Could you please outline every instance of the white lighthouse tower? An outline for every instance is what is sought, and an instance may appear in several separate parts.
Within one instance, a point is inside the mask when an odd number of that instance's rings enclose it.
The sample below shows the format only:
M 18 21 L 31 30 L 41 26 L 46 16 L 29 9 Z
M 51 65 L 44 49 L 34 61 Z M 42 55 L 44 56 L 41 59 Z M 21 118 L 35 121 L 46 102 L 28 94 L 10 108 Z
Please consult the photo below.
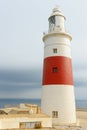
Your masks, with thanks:
M 52 14 L 49 18 L 49 26 L 48 33 L 43 35 L 44 47 L 44 59 L 43 74 L 43 78 L 42 85 L 43 83 L 42 96 L 42 101 L 41 108 L 42 106 L 42 111 L 52 117 L 53 121 L 53 124 L 71 124 L 76 122 L 76 114 L 75 105 L 74 88 L 73 83 L 72 66 L 71 49 L 71 45 L 70 40 L 71 42 L 72 38 L 70 34 L 66 32 L 65 26 L 65 22 L 66 18 L 65 17 L 62 13 L 60 7 L 56 7 L 55 9 L 54 7 Z

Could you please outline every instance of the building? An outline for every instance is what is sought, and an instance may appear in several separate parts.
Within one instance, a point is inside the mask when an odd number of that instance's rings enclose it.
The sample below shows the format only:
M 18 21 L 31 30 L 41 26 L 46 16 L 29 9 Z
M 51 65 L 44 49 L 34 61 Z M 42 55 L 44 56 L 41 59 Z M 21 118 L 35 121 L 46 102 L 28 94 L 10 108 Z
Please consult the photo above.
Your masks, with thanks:
M 42 103 L 41 108 L 42 106 L 42 111 L 52 117 L 53 121 L 53 124 L 57 125 L 58 124 L 71 124 L 76 122 L 76 111 L 75 106 L 74 87 L 73 82 L 72 65 L 71 50 L 71 46 L 70 42 L 72 39 L 71 35 L 68 33 L 67 32 L 65 28 L 65 22 L 66 18 L 65 17 L 62 13 L 60 7 L 55 7 L 57 8 L 54 8 L 52 13 L 48 20 L 49 22 L 49 27 L 48 32 L 44 34 L 43 38 L 44 46 L 44 56 L 43 75 L 43 79 L 42 86 L 43 84 L 42 97 Z
M 45 114 L 41 113 L 41 108 L 36 105 L 28 104 L 20 104 L 16 106 L 15 107 L 10 105 L 11 106 L 6 108 L 0 109 L 0 130 L 32 130 L 30 129 L 35 130 L 37 129 L 42 130 L 87 130 L 87 109 L 77 109 L 77 113 L 76 111 L 77 117 L 77 122 L 75 124 L 69 125 L 57 125 L 52 127 L 52 118 Z
M 48 116 L 48 115 L 41 113 L 40 109 L 41 108 L 36 105 L 28 104 L 22 104 L 17 107 L 13 107 L 0 109 L 0 130 L 16 130 L 21 129 L 19 130 L 23 129 L 21 130 L 26 129 L 31 129 L 31 128 L 33 129 L 40 128 L 38 129 L 43 128 L 48 128 L 52 127 L 52 121 L 51 117 Z

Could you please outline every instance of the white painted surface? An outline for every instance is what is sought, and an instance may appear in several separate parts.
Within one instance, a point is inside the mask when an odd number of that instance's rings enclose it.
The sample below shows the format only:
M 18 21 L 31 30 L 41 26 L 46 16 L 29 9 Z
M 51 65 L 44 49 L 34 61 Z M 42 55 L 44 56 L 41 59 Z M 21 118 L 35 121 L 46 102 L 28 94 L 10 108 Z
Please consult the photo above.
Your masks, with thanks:
M 74 91 L 73 86 L 69 85 L 45 85 L 43 86 L 42 95 L 42 111 L 47 114 L 51 116 L 52 116 L 52 111 L 58 111 L 58 118 L 56 118 L 54 119 L 53 117 L 53 124 L 66 124 L 75 123 L 76 121 L 76 115 L 75 104 Z
M 50 35 L 52 36 L 47 37 L 47 39 L 45 39 L 44 43 L 45 41 L 44 46 L 44 58 L 52 56 L 62 56 L 71 58 L 71 46 L 69 38 L 68 38 L 64 36 L 59 35 L 61 36 L 54 35 Z M 53 49 L 56 48 L 57 48 L 57 53 L 53 53 Z
M 39 117 L 39 114 L 38 117 L 40 118 L 33 117 L 28 118 L 30 117 L 24 117 L 26 116 L 22 117 L 24 116 L 16 117 L 14 114 L 14 117 L 11 117 L 9 114 L 6 118 L 5 116 L 2 118 L 0 118 L 0 129 L 6 129 L 19 128 L 20 127 L 20 123 L 25 122 L 25 123 L 32 122 L 37 122 L 35 123 L 40 122 L 42 123 L 42 127 L 52 127 L 52 119 L 50 117 L 46 117 L 46 119 L 43 115 L 41 119 L 41 117 Z
M 67 46 L 63 44 L 57 44 L 53 43 L 55 44 L 51 44 L 45 47 L 44 52 L 44 58 L 52 56 L 62 56 L 71 58 L 71 50 L 70 46 Z M 56 48 L 57 49 L 57 53 L 54 53 L 53 50 L 54 49 Z
M 57 43 L 58 45 L 58 43 L 61 44 L 61 43 L 64 44 L 71 46 L 70 40 L 71 42 L 71 37 L 69 37 L 69 34 L 65 33 L 61 33 L 54 31 L 51 33 L 46 34 L 48 35 L 44 35 L 43 40 L 45 44 L 45 46 L 49 44 Z M 70 36 L 71 36 L 71 35 L 70 34 Z
M 55 29 L 57 31 L 64 31 L 65 33 L 65 21 L 64 17 L 58 16 L 55 17 L 56 22 Z
M 8 129 L 9 128 L 10 129 L 15 128 L 19 128 L 19 124 L 18 120 L 14 119 L 16 120 L 11 119 L 13 118 L 9 119 L 10 118 L 6 119 L 5 118 L 2 120 L 0 120 L 0 125 L 1 123 L 0 128 L 1 129 Z

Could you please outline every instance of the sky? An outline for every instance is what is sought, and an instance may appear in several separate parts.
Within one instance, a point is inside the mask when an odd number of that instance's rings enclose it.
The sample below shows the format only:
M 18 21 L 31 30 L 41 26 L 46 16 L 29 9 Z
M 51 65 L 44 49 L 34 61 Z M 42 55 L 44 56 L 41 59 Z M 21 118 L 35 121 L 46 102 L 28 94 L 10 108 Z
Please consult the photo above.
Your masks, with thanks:
M 42 40 L 43 35 L 43 31 L 44 32 L 48 30 L 48 18 L 51 14 L 53 9 L 56 5 L 60 6 L 63 13 L 66 17 L 66 27 L 67 31 L 71 34 L 73 38 L 71 43 L 72 47 L 72 56 L 73 70 L 75 89 L 75 95 L 76 99 L 78 99 L 83 100 L 81 99 L 87 100 L 87 46 L 87 2 L 83 0 L 49 0 L 31 0 L 33 1 L 25 0 L 0 0 L 0 98 L 41 98 L 42 84 L 41 86 L 42 79 L 43 57 L 44 48 L 44 44 Z

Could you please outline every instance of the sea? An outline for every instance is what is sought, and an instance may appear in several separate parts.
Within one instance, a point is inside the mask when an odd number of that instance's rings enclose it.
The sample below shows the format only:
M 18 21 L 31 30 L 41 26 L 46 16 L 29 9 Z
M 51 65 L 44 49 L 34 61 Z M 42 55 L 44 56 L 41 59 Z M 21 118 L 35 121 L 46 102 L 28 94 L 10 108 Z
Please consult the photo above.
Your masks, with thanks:
M 21 103 L 35 104 L 37 104 L 35 105 L 41 106 L 41 99 L 0 99 L 0 108 L 3 108 L 7 106 L 13 105 L 13 106 L 17 105 Z M 87 100 L 76 100 L 76 107 L 79 108 L 87 108 Z

